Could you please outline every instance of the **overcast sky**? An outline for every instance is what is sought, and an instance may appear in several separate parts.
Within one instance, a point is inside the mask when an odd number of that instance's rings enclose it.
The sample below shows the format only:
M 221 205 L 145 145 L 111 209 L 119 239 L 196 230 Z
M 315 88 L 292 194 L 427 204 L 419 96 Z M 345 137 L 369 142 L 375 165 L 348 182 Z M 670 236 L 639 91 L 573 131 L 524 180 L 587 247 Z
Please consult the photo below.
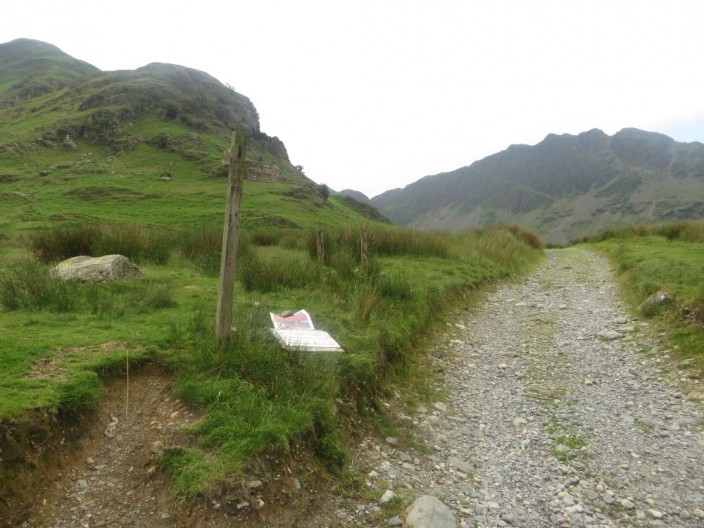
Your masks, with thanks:
M 704 141 L 704 0 L 556 0 L 552 1 L 446 0 L 262 0 L 196 1 L 4 0 L 0 17 L 0 43 L 23 37 L 43 40 L 103 70 L 134 69 L 152 62 L 168 62 L 203 70 L 250 98 L 259 111 L 262 130 L 285 141 L 292 163 L 303 165 L 308 176 L 335 189 L 353 188 L 373 196 L 391 188 L 402 187 L 426 175 L 459 168 L 516 143 L 536 144 L 549 133 L 577 133 L 598 127 L 611 135 L 626 126 L 667 133 L 679 141 Z

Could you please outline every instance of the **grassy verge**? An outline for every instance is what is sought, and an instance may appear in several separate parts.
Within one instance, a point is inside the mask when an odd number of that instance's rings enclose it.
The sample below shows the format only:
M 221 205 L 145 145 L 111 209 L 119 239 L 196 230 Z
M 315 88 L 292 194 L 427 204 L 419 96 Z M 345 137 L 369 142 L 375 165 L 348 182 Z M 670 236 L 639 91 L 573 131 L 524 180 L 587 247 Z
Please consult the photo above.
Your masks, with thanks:
M 402 383 L 420 375 L 415 366 L 435 328 L 452 306 L 482 285 L 524 271 L 539 260 L 538 242 L 516 228 L 500 228 L 457 234 L 429 234 L 389 227 L 368 227 L 369 259 L 361 260 L 359 240 L 363 228 L 359 225 L 326 229 L 324 259 L 308 251 L 315 233 L 298 230 L 281 230 L 270 233 L 250 231 L 242 237 L 235 305 L 236 331 L 229 343 L 222 345 L 212 338 L 218 281 L 212 263 L 219 261 L 217 229 L 201 226 L 182 232 L 163 231 L 171 245 L 168 255 L 137 252 L 145 279 L 120 283 L 64 286 L 48 278 L 48 263 L 11 257 L 0 279 L 0 319 L 4 330 L 0 338 L 0 421 L 38 407 L 60 410 L 94 405 L 100 388 L 97 373 L 102 369 L 121 369 L 128 349 L 132 358 L 157 360 L 175 372 L 180 396 L 202 409 L 205 418 L 190 432 L 194 439 L 189 447 L 168 449 L 164 461 L 179 492 L 191 496 L 211 493 L 217 485 L 235 479 L 255 456 L 275 450 L 286 452 L 293 442 L 306 444 L 331 471 L 342 468 L 347 457 L 348 425 L 362 417 L 378 416 L 378 399 L 394 381 Z M 306 308 L 317 326 L 333 334 L 346 352 L 330 358 L 282 350 L 269 335 L 269 313 Z M 52 246 L 53 255 L 72 256 L 72 241 L 85 239 L 79 226 L 73 226 L 69 237 L 58 231 L 32 237 L 26 250 L 46 259 L 45 246 Z M 110 253 L 113 247 L 142 247 L 110 234 L 116 231 L 105 225 L 88 229 L 101 252 Z M 117 228 L 128 238 L 153 240 L 151 244 L 161 247 L 159 231 Z M 42 363 L 56 366 L 51 376 L 37 375 Z M 118 341 L 120 348 L 102 346 Z
M 633 307 L 642 306 L 639 315 L 650 318 L 670 334 L 678 356 L 704 368 L 704 265 L 704 222 L 680 222 L 679 223 L 649 226 L 634 226 L 630 228 L 610 231 L 586 241 L 609 257 L 623 287 L 624 295 Z M 654 307 L 643 305 L 644 301 L 658 292 L 666 292 L 670 301 Z

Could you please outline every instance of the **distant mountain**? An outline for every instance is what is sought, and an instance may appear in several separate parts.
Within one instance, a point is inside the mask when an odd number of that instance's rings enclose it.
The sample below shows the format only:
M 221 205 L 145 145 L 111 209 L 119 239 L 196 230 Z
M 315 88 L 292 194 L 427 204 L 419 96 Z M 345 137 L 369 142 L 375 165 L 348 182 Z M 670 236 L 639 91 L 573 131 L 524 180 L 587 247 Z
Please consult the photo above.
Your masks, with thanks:
M 370 204 L 371 202 L 370 198 L 363 193 L 362 192 L 350 189 L 345 189 L 341 191 L 335 191 L 334 194 L 348 197 L 352 198 L 360 202 Z
M 391 190 L 373 198 L 370 202 L 394 222 L 423 229 L 458 230 L 500 223 L 517 223 L 538 231 L 546 241 L 559 243 L 606 228 L 644 222 L 651 223 L 704 217 L 704 143 L 679 143 L 664 135 L 630 128 L 609 136 L 597 128 L 575 136 L 550 134 L 536 146 L 516 145 L 455 171 L 425 177 L 401 189 Z

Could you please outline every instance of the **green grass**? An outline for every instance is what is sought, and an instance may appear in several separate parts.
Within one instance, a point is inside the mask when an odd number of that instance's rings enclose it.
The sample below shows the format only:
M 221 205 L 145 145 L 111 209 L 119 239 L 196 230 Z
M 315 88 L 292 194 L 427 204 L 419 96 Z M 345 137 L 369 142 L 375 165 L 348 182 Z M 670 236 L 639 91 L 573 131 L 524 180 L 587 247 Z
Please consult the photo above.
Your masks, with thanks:
M 550 454 L 564 464 L 576 458 L 582 454 L 581 451 L 586 445 L 586 441 L 581 436 L 575 435 L 562 435 L 555 438 L 556 447 L 550 450 Z
M 235 296 L 236 334 L 225 347 L 212 339 L 227 181 L 220 174 L 220 155 L 229 142 L 212 121 L 200 126 L 135 110 L 129 119 L 110 123 L 130 103 L 119 90 L 110 92 L 111 74 L 100 74 L 85 83 L 85 90 L 106 96 L 102 116 L 87 123 L 91 109 L 81 110 L 77 91 L 66 89 L 28 99 L 17 109 L 0 108 L 0 127 L 10 135 L 0 141 L 0 400 L 0 420 L 15 419 L 38 407 L 53 413 L 76 412 L 96 406 L 103 373 L 123 370 L 127 354 L 132 362 L 157 361 L 175 374 L 179 395 L 200 410 L 204 417 L 192 431 L 188 446 L 167 451 L 164 462 L 179 493 L 191 496 L 210 492 L 220 484 L 232 482 L 255 456 L 274 451 L 286 452 L 294 442 L 308 447 L 331 471 L 340 471 L 347 457 L 348 424 L 379 422 L 379 399 L 393 383 L 418 383 L 423 350 L 450 309 L 483 285 L 524 271 L 537 262 L 541 254 L 532 235 L 515 227 L 460 233 L 424 233 L 390 227 L 361 216 L 362 209 L 343 197 L 327 197 L 265 145 L 270 139 L 253 133 L 248 158 L 278 165 L 286 181 L 275 183 L 245 181 L 242 204 L 237 286 Z M 308 309 L 317 327 L 330 332 L 346 351 L 330 360 L 280 350 L 271 337 L 268 312 Z M 59 260 L 81 254 L 97 255 L 121 252 L 139 264 L 143 279 L 95 285 L 62 284 L 49 277 L 48 269 Z M 130 77 L 123 86 L 136 102 L 156 85 L 152 80 Z M 86 121 L 86 135 L 75 137 L 75 146 L 63 144 L 63 134 L 52 139 L 54 131 Z M 327 242 L 324 260 L 309 252 L 311 234 L 323 227 Z M 360 256 L 360 232 L 368 229 L 368 260 Z M 161 181 L 162 173 L 170 173 L 172 181 Z M 47 146 L 45 132 L 57 145 Z
M 49 279 L 48 265 L 10 253 L 2 255 L 6 270 L 0 278 L 2 333 L 0 337 L 0 417 L 5 420 L 37 407 L 60 410 L 75 410 L 95 405 L 99 391 L 99 372 L 124 368 L 126 351 L 101 347 L 107 342 L 124 342 L 133 361 L 159 361 L 177 374 L 179 395 L 202 410 L 204 418 L 192 431 L 192 446 L 169 451 L 164 459 L 178 492 L 189 495 L 206 493 L 244 468 L 254 456 L 273 450 L 286 452 L 293 441 L 305 443 L 333 472 L 342 468 L 347 456 L 346 423 L 358 416 L 377 416 L 378 400 L 392 381 L 416 380 L 422 352 L 449 308 L 485 283 L 523 271 L 539 260 L 541 254 L 506 229 L 456 234 L 420 235 L 428 241 L 410 246 L 394 239 L 408 240 L 409 231 L 374 230 L 375 242 L 367 269 L 362 269 L 352 246 L 328 247 L 337 256 L 326 266 L 310 256 L 296 230 L 282 232 L 261 246 L 245 231 L 235 305 L 237 334 L 225 347 L 212 338 L 218 276 L 200 267 L 197 256 L 217 252 L 218 230 L 196 226 L 177 235 L 168 259 L 141 265 L 145 279 L 96 285 L 65 285 Z M 346 353 L 330 360 L 280 350 L 269 334 L 269 312 L 307 308 L 317 327 L 329 331 L 342 345 Z M 362 226 L 327 230 L 331 240 L 341 240 Z M 37 376 L 39 366 L 55 361 L 58 369 L 49 377 Z M 51 239 L 74 239 L 61 234 L 61 228 L 50 228 Z M 24 238 L 26 256 L 33 240 L 43 237 L 41 229 L 32 239 Z M 144 234 L 138 229 L 127 230 L 136 241 Z M 125 240 L 106 237 L 107 242 L 126 244 Z M 78 227 L 66 224 L 68 234 Z
M 591 242 L 592 246 L 605 254 L 612 262 L 626 298 L 635 309 L 650 296 L 658 292 L 667 292 L 674 302 L 653 311 L 641 311 L 638 315 L 651 318 L 654 323 L 670 334 L 676 353 L 680 358 L 692 358 L 701 370 L 704 366 L 704 265 L 704 223 L 690 222 L 653 226 L 635 226 L 631 228 L 604 233 Z

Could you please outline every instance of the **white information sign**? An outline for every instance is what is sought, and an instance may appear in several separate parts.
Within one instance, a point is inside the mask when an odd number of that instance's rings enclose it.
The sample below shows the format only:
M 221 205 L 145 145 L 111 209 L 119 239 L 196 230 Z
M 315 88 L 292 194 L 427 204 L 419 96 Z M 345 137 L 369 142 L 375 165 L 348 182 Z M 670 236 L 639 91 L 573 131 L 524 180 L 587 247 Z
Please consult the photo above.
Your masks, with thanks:
M 341 352 L 343 351 L 339 344 L 325 331 L 315 329 L 310 315 L 305 310 L 301 310 L 293 314 L 285 316 L 271 313 L 270 314 L 273 325 L 272 333 L 283 347 L 288 349 L 312 352 Z

